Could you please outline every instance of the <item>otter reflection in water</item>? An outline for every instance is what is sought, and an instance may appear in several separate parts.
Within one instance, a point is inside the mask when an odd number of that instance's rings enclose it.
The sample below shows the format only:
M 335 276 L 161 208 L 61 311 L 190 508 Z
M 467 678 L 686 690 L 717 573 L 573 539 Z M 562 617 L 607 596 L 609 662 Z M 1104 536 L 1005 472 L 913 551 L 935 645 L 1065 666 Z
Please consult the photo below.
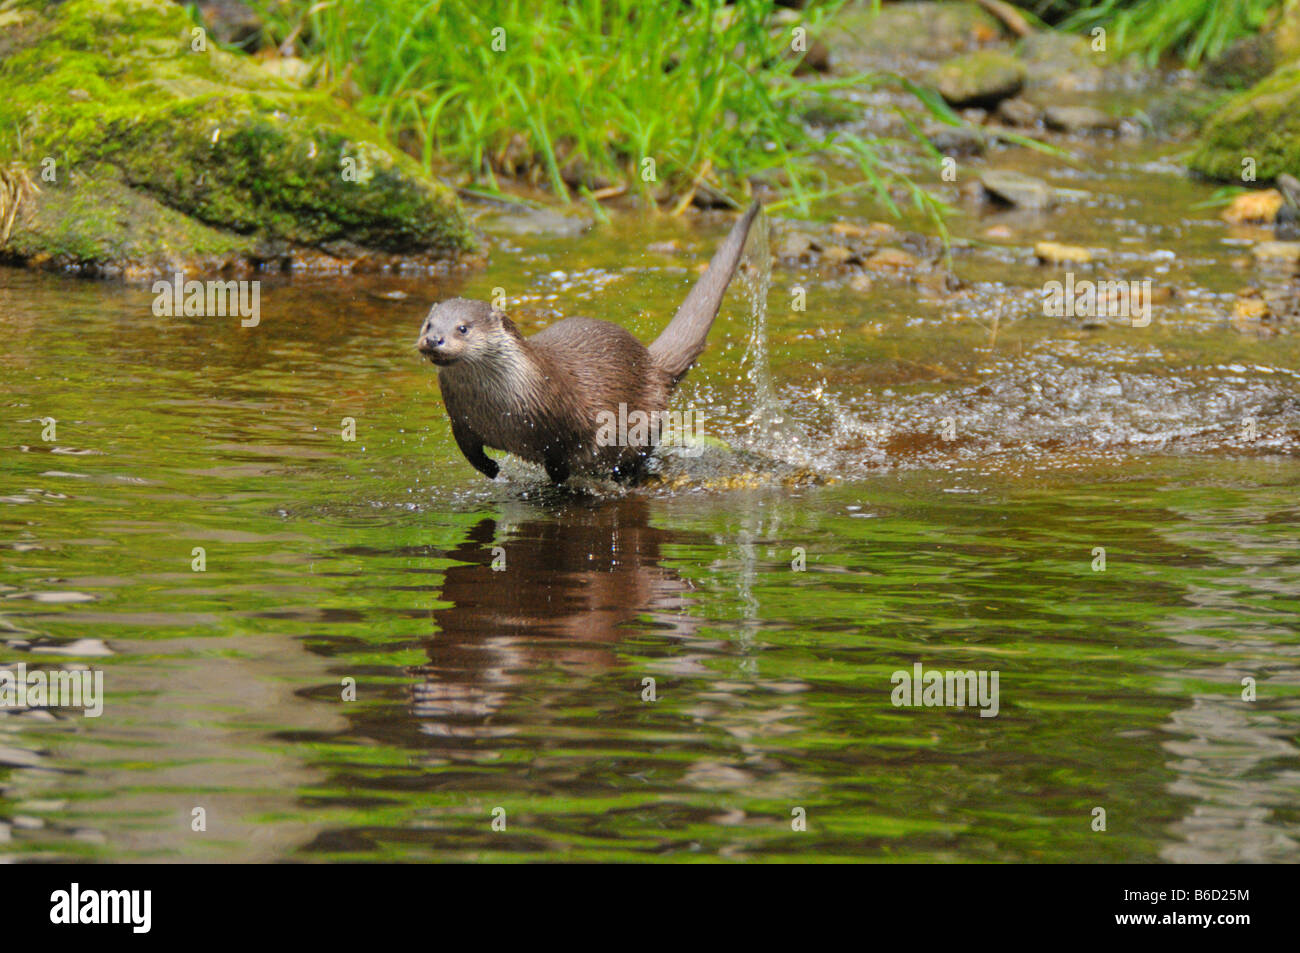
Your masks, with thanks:
M 660 565 L 662 547 L 676 535 L 648 525 L 646 500 L 629 498 L 586 505 L 572 500 L 544 513 L 530 510 L 516 523 L 485 519 L 474 526 L 465 540 L 447 555 L 459 563 L 446 570 L 440 599 L 451 606 L 433 611 L 438 631 L 425 644 L 429 662 L 412 672 L 425 678 L 414 689 L 414 713 L 437 724 L 439 733 L 478 736 L 492 732 L 482 722 L 502 707 L 520 673 L 550 664 L 576 673 L 597 673 L 617 666 L 617 654 L 611 649 L 634 619 L 644 615 L 659 637 L 690 636 L 697 624 L 686 611 L 688 586 L 675 572 Z

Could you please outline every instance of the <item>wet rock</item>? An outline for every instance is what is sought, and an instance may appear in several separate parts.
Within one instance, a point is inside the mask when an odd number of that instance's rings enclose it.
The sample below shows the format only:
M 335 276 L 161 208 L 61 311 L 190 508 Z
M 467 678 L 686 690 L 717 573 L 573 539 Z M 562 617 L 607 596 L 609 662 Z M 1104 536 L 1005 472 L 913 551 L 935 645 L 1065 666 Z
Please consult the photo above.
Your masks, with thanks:
M 1102 131 L 1115 131 L 1119 126 L 1119 120 L 1095 108 L 1084 106 L 1049 106 L 1044 113 L 1044 121 L 1049 129 L 1070 133 L 1082 133 Z
M 811 236 L 802 232 L 793 231 L 783 234 L 775 252 L 779 259 L 794 260 L 809 258 L 818 247 Z
M 827 73 L 831 71 L 831 52 L 830 47 L 819 39 L 808 38 L 806 51 L 801 57 L 793 72 L 794 76 L 802 76 L 821 73 Z
M 1026 210 L 1039 211 L 1049 209 L 1054 201 L 1054 190 L 1040 179 L 1014 171 L 990 169 L 980 174 L 979 183 L 988 197 L 992 200 L 1004 205 Z
M 490 231 L 518 236 L 525 235 L 535 235 L 561 237 L 572 237 L 582 234 L 592 227 L 593 221 L 588 215 L 576 212 L 569 213 L 547 208 L 539 208 L 517 205 L 482 219 L 483 227 Z
M 1087 248 L 1048 241 L 1041 241 L 1034 246 L 1034 254 L 1040 263 L 1048 265 L 1075 264 L 1085 264 L 1092 261 L 1091 253 Z
M 1233 305 L 1230 322 L 1239 331 L 1252 333 L 1265 337 L 1272 336 L 1285 330 L 1300 321 L 1300 281 L 1294 280 L 1280 284 L 1268 286 L 1261 289 L 1252 287 L 1241 290 Z
M 1220 215 L 1225 222 L 1233 225 L 1254 224 L 1269 224 L 1273 223 L 1283 203 L 1282 194 L 1274 188 L 1244 193 L 1235 197 Z
M 856 272 L 849 278 L 849 287 L 856 292 L 865 294 L 871 292 L 873 288 L 873 282 L 869 276 L 862 272 Z
M 926 124 L 923 130 L 924 135 L 935 149 L 947 156 L 966 156 L 983 154 L 987 147 L 987 141 L 983 131 L 969 125 L 955 126 L 937 123 Z
M 1259 243 L 1251 250 L 1257 264 L 1264 267 L 1289 269 L 1293 272 L 1300 272 L 1300 241 L 1273 241 Z
M 1202 129 L 1189 164 L 1193 170 L 1209 177 L 1229 181 L 1240 181 L 1243 157 L 1251 157 L 1255 162 L 1255 174 L 1260 181 L 1272 179 L 1281 173 L 1300 171 L 1300 61 L 1281 68 L 1251 89 L 1230 99 L 1211 116 Z
M 9 236 L 0 235 L 0 257 L 30 265 L 105 275 L 168 273 L 190 267 L 203 271 L 285 258 L 284 250 L 312 249 L 332 255 L 357 251 L 414 260 L 455 258 L 474 245 L 452 190 L 432 178 L 419 163 L 388 145 L 378 129 L 326 94 L 298 89 L 272 76 L 251 58 L 210 46 L 201 56 L 191 51 L 192 22 L 181 7 L 158 0 L 69 0 L 25 13 L 22 28 L 2 33 L 5 55 L 0 58 L 0 126 L 28 130 L 15 161 L 40 190 L 27 193 Z M 90 98 L 49 96 L 58 89 L 85 89 Z M 40 177 L 47 157 L 55 160 L 53 181 Z
M 830 225 L 830 230 L 834 235 L 851 238 L 863 238 L 867 237 L 869 233 L 867 229 L 857 224 L 846 222 L 837 222 Z
M 982 50 L 953 58 L 945 62 L 932 74 L 931 81 L 942 97 L 953 107 L 992 107 L 1002 100 L 1016 95 L 1024 85 L 1025 66 L 1009 54 L 993 50 Z
M 842 245 L 830 245 L 824 249 L 821 256 L 822 260 L 831 265 L 841 265 L 851 261 L 857 260 L 854 252 L 850 249 Z
M 1233 322 L 1260 320 L 1268 315 L 1268 308 L 1266 303 L 1260 295 L 1252 289 L 1252 296 L 1238 298 L 1234 303 L 1232 316 Z
M 899 270 L 915 268 L 920 264 L 919 259 L 905 251 L 894 248 L 884 248 L 874 253 L 867 258 L 865 263 L 868 268 L 875 270 Z
M 1020 40 L 1016 47 L 1017 54 L 1025 68 L 1026 86 L 1058 92 L 1088 91 L 1102 88 L 1107 78 L 1107 69 L 1113 73 L 1123 68 L 1107 58 L 1105 53 L 1093 51 L 1089 39 L 1079 36 L 1043 29 Z
M 1022 97 L 1013 97 L 999 103 L 996 114 L 998 119 L 1007 125 L 1017 127 L 1032 127 L 1036 125 L 1041 117 L 1041 113 L 1037 106 Z
M 894 68 L 900 59 L 925 58 L 940 58 L 975 49 L 1003 36 L 1003 29 L 999 22 L 976 4 L 967 2 L 904 2 L 887 4 L 875 13 L 865 5 L 846 5 L 829 19 L 823 29 L 823 34 L 838 68 L 851 71 L 887 63 Z

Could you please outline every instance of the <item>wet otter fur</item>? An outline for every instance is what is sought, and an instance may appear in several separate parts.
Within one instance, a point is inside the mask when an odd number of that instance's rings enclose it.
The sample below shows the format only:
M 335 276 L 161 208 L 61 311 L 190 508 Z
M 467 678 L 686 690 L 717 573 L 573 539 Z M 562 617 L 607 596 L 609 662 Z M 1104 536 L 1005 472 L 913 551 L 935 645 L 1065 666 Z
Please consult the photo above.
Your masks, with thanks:
M 635 481 L 658 439 L 658 432 L 641 435 L 629 426 L 627 445 L 602 445 L 597 436 L 602 420 L 620 419 L 620 403 L 627 418 L 641 410 L 656 428 L 672 391 L 702 351 L 726 289 L 737 268 L 750 227 L 760 207 L 754 203 L 737 222 L 670 323 L 648 348 L 626 330 L 609 322 L 580 317 L 567 318 L 526 339 L 505 313 L 484 302 L 457 298 L 435 304 L 424 321 L 416 346 L 438 369 L 439 382 L 455 441 L 470 464 L 490 478 L 495 478 L 500 466 L 485 454 L 484 447 L 503 450 L 544 466 L 552 482 L 563 483 L 574 473 Z

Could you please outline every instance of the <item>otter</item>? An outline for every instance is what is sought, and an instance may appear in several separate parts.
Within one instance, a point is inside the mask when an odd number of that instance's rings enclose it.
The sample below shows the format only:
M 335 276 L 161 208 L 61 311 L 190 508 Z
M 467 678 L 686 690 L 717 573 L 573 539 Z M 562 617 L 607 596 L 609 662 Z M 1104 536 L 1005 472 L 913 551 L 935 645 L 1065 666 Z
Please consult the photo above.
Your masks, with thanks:
M 581 317 L 566 318 L 526 339 L 504 312 L 485 302 L 456 298 L 434 304 L 422 326 L 416 347 L 438 368 L 438 378 L 454 439 L 468 462 L 489 478 L 496 478 L 500 465 L 484 453 L 485 447 L 503 450 L 543 466 L 553 483 L 562 484 L 573 474 L 608 477 L 624 482 L 635 482 L 659 437 L 658 424 L 673 389 L 698 358 L 738 264 L 751 226 L 761 206 L 756 202 L 738 220 L 660 337 L 646 347 L 624 328 L 609 322 Z M 649 428 L 629 428 L 624 446 L 599 436 L 601 422 L 620 419 L 620 404 L 626 420 L 639 410 L 651 424 Z

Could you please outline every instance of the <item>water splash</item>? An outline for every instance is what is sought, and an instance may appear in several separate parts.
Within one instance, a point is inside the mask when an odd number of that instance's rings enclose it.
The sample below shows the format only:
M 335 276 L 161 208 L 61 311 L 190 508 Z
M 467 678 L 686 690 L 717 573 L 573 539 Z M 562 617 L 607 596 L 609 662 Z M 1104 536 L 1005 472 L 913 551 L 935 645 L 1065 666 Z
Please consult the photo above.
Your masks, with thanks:
M 745 375 L 752 386 L 752 407 L 745 425 L 751 429 L 751 445 L 765 447 L 770 445 L 787 417 L 776 396 L 772 380 L 768 343 L 767 304 L 772 278 L 769 219 L 761 211 L 755 222 L 747 249 L 747 267 L 741 270 L 742 280 L 751 306 L 751 333 L 741 365 L 749 365 Z

